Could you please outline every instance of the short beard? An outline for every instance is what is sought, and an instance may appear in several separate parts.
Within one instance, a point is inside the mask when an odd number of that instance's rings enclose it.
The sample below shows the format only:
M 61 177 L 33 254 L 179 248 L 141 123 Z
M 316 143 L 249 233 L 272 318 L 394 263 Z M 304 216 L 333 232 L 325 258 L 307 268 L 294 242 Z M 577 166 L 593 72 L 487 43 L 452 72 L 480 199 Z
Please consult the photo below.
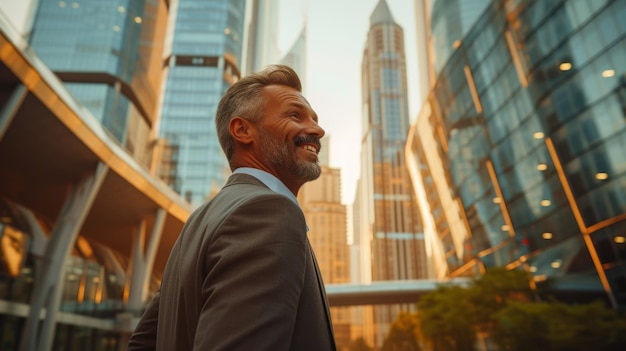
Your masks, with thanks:
M 266 162 L 271 165 L 276 169 L 285 169 L 304 182 L 315 180 L 321 175 L 321 168 L 319 164 L 319 159 L 315 162 L 311 162 L 294 159 L 295 151 L 290 153 L 290 149 L 295 149 L 296 147 L 295 142 L 291 145 L 282 142 L 272 137 L 264 130 L 262 130 L 261 139 L 261 152 L 264 157 Z

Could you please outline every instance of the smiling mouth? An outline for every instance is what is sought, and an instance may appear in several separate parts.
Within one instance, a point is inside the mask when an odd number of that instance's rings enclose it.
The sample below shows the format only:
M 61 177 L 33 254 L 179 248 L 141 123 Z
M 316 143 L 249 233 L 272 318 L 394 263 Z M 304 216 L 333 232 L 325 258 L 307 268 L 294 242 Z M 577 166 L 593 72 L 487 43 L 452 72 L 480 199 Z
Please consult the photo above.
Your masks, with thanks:
M 318 153 L 318 149 L 315 146 L 307 144 L 308 145 L 304 145 L 301 147 L 305 149 L 316 154 Z
M 321 149 L 321 145 L 319 141 L 319 138 L 317 138 L 313 136 L 300 136 L 295 138 L 295 145 L 304 149 L 305 150 L 315 154 L 318 155 Z

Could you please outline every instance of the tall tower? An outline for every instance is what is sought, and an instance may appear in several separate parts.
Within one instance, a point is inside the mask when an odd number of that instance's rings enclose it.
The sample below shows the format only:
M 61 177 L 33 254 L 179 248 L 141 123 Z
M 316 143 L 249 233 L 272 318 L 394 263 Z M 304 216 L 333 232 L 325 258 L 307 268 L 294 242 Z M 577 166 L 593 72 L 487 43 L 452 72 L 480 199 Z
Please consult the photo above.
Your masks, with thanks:
M 279 8 L 279 0 L 266 0 L 262 1 L 250 1 L 250 19 L 247 30 L 247 50 L 245 68 L 245 74 L 256 72 L 261 70 L 267 65 L 272 64 L 277 62 L 279 55 L 278 41 Z
M 229 172 L 227 161 L 220 147 L 215 126 L 215 113 L 219 100 L 228 88 L 240 78 L 240 72 L 245 6 L 245 0 L 178 0 L 173 37 L 171 57 L 167 60 L 168 70 L 162 107 L 162 117 L 159 135 L 167 140 L 170 150 L 170 170 L 169 185 L 196 207 L 212 196 L 223 184 Z
M 300 78 L 303 84 L 303 89 L 306 94 L 306 68 L 307 64 L 306 60 L 307 52 L 307 27 L 306 23 L 305 23 L 300 33 L 288 51 L 281 59 L 280 63 L 290 67 L 294 69 Z
M 422 225 L 405 161 L 404 150 L 409 128 L 406 73 L 403 30 L 395 21 L 385 0 L 380 0 L 370 17 L 370 26 L 362 61 L 363 137 L 361 164 L 359 217 L 360 245 L 369 244 L 369 248 L 362 248 L 362 254 L 369 256 L 370 268 L 362 267 L 363 273 L 374 281 L 418 279 L 427 277 L 427 269 Z M 374 308 L 375 338 L 376 346 L 381 346 L 389 325 L 400 311 L 414 307 L 408 306 L 383 306 Z M 366 257 L 362 262 L 368 262 Z
M 169 0 L 119 0 L 115 2 L 78 0 L 71 1 L 38 0 L 30 40 L 31 45 L 38 55 L 62 81 L 75 98 L 85 106 L 98 119 L 105 129 L 121 143 L 138 162 L 148 167 L 151 161 L 151 143 L 157 119 L 157 109 L 162 73 L 162 61 L 165 33 L 169 9 Z

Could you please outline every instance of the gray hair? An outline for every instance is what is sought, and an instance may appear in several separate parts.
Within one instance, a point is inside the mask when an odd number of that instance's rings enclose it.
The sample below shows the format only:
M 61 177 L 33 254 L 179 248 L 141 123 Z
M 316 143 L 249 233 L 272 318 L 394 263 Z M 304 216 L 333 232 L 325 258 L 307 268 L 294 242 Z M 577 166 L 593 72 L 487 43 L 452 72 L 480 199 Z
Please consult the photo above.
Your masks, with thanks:
M 244 77 L 238 81 L 229 88 L 221 99 L 218 105 L 215 120 L 217 133 L 220 144 L 230 164 L 234 151 L 234 140 L 230 134 L 229 127 L 230 120 L 234 117 L 238 116 L 248 120 L 254 123 L 258 122 L 262 117 L 266 102 L 262 93 L 263 88 L 270 85 L 283 85 L 291 87 L 301 92 L 302 88 L 299 77 L 293 69 L 284 65 L 271 65 L 266 67 L 261 71 Z

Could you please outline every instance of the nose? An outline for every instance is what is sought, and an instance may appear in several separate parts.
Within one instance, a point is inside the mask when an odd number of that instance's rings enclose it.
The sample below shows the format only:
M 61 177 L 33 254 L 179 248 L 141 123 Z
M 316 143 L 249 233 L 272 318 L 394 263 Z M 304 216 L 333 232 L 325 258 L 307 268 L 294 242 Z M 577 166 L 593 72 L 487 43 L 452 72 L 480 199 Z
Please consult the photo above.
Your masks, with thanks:
M 322 138 L 325 134 L 325 130 L 320 126 L 316 123 L 314 127 L 316 135 L 318 138 Z
M 319 138 L 321 138 L 325 135 L 325 131 L 318 123 L 315 119 L 311 118 L 307 119 L 306 134 L 313 135 Z

